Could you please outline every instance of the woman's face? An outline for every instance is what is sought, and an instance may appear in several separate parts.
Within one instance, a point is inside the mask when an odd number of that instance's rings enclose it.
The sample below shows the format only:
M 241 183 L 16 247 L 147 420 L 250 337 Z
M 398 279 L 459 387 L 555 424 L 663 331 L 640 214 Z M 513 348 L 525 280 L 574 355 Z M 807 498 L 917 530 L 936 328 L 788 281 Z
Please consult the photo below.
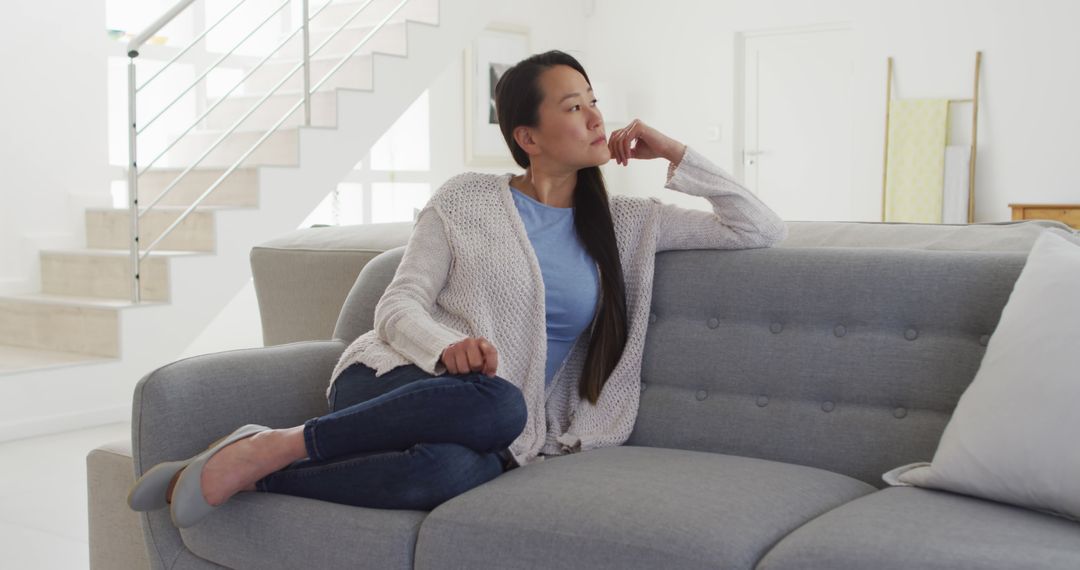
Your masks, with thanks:
M 542 156 L 532 156 L 533 161 L 540 160 L 562 165 L 571 170 L 606 164 L 611 158 L 602 117 L 589 84 L 581 73 L 569 66 L 557 65 L 542 73 L 539 80 L 544 96 L 540 109 L 539 129 L 531 129 L 534 140 L 542 152 Z

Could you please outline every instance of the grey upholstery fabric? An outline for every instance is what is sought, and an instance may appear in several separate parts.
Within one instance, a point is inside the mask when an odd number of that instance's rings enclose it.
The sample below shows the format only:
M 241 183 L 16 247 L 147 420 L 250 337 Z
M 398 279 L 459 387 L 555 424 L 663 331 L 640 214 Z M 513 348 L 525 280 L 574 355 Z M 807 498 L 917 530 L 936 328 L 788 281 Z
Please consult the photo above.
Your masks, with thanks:
M 360 568 L 409 569 L 413 567 L 413 555 L 421 523 L 427 515 L 427 511 L 370 509 L 271 493 L 240 493 L 199 524 L 181 530 L 185 545 L 197 556 L 236 569 L 271 570 Z
M 628 444 L 700 450 L 776 460 L 824 468 L 882 487 L 881 473 L 901 464 L 930 460 L 958 398 L 973 378 L 1026 256 L 1022 253 L 1011 253 L 858 248 L 776 249 L 728 251 L 674 251 L 657 254 L 652 323 L 648 329 L 642 376 L 643 388 L 637 422 Z
M 362 334 L 374 328 L 374 310 L 376 305 L 395 275 L 396 270 L 404 255 L 405 247 L 401 246 L 387 251 L 373 259 L 364 266 L 344 302 L 333 332 L 333 338 L 341 340 L 349 344 Z
M 379 252 L 403 245 L 407 242 L 414 226 L 412 221 L 303 228 L 292 231 L 258 245 L 259 248 L 300 250 L 321 253 L 331 251 L 358 251 Z
M 210 443 L 246 423 L 255 423 L 275 428 L 296 426 L 308 418 L 327 413 L 325 390 L 334 364 L 345 347 L 338 341 L 310 341 L 271 347 L 227 351 L 183 359 L 154 370 L 139 381 L 134 390 L 132 429 L 134 476 L 139 477 L 144 471 L 161 462 L 188 458 L 204 450 Z M 140 514 L 152 568 L 205 567 L 185 547 L 167 509 Z M 185 560 L 187 565 L 173 565 Z
M 127 493 L 135 480 L 132 471 L 130 440 L 106 443 L 90 451 L 86 458 L 87 482 L 89 557 L 91 570 L 144 570 L 148 565 L 146 546 L 141 534 L 139 514 L 126 507 Z
M 917 568 L 927 570 L 990 569 L 1011 570 L 1024 568 L 1055 569 L 1080 569 L 1080 525 L 1059 517 L 1004 504 L 941 491 L 908 487 L 894 487 L 857 499 L 819 517 L 780 541 L 759 564 L 759 570 L 781 570 L 906 569 Z
M 426 513 L 364 509 L 292 497 L 243 493 L 181 536 L 164 510 L 141 515 L 152 568 L 285 567 L 423 567 L 752 567 L 769 551 L 764 567 L 799 567 L 802 560 L 870 568 L 889 557 L 919 567 L 956 542 L 952 567 L 978 566 L 1004 530 L 1026 525 L 1001 566 L 1077 567 L 1079 525 L 1037 513 L 956 501 L 954 496 L 918 489 L 874 490 L 885 485 L 879 475 L 897 465 L 930 459 L 957 400 L 972 378 L 1036 233 L 1029 230 L 1044 223 L 1023 222 L 977 236 L 977 227 L 952 228 L 846 223 L 834 227 L 792 224 L 788 240 L 770 249 L 671 251 L 659 253 L 643 369 L 643 391 L 634 431 L 626 445 L 559 457 L 509 472 Z M 324 395 L 330 372 L 347 343 L 371 328 L 374 307 L 392 278 L 405 247 L 399 244 L 371 259 L 348 286 L 317 301 L 341 306 L 331 341 L 304 342 L 200 356 L 165 365 L 141 379 L 134 393 L 132 435 L 135 476 L 161 461 L 190 457 L 240 425 L 294 426 L 327 410 Z M 284 262 L 268 275 L 285 283 L 282 297 L 260 296 L 260 309 L 288 329 L 292 312 L 307 310 L 301 299 L 324 282 L 289 280 L 304 267 Z M 872 247 L 884 233 L 891 234 L 889 247 Z M 267 263 L 290 259 L 267 249 Z M 287 238 L 302 244 L 308 233 Z M 344 303 L 330 299 L 348 290 Z M 330 255 L 322 263 L 345 263 Z
M 351 226 L 306 228 L 294 231 L 252 248 L 250 259 L 255 290 L 260 309 L 264 345 L 268 346 L 304 340 L 322 340 L 332 338 L 333 327 L 346 296 L 354 284 L 358 274 L 369 261 L 383 251 L 405 245 L 412 231 L 412 221 Z
M 805 522 L 841 504 L 874 491 L 873 487 L 847 477 L 808 467 L 726 455 L 668 449 L 621 446 L 552 458 L 536 465 L 512 470 L 433 509 L 421 526 L 416 555 L 417 570 L 453 568 L 665 568 L 751 568 L 776 541 Z
M 935 224 L 909 223 L 788 221 L 789 237 L 775 247 L 865 247 L 940 250 L 1005 251 L 1028 252 L 1041 231 L 1050 230 L 1075 239 L 1080 233 L 1060 221 L 1046 220 L 1028 220 L 970 224 Z

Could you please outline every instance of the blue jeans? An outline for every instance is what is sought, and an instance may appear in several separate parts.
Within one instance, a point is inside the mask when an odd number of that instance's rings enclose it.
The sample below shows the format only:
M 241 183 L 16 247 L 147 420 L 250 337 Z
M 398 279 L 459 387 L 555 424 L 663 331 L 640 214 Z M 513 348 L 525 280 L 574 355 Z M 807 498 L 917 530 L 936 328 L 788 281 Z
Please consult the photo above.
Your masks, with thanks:
M 357 362 L 341 372 L 331 388 L 328 414 L 305 421 L 303 431 L 308 456 L 255 482 L 257 491 L 286 494 L 363 507 L 387 509 L 431 510 L 445 501 L 482 484 L 517 466 L 507 452 L 508 446 L 523 432 L 527 418 L 526 404 L 520 389 L 501 377 L 474 373 L 433 377 L 415 365 L 400 365 L 378 378 L 369 366 Z

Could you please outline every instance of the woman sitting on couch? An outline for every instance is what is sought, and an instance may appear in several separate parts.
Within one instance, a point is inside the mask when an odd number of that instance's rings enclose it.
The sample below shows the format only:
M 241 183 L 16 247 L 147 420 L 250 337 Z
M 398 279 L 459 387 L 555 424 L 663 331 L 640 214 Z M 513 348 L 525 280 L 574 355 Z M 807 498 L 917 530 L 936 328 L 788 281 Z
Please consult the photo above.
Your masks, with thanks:
M 623 444 L 632 430 L 640 391 L 641 357 L 648 323 L 655 252 L 673 249 L 736 249 L 769 247 L 787 236 L 785 223 L 758 198 L 699 153 L 636 119 L 606 139 L 603 120 L 585 70 L 573 57 L 556 50 L 529 57 L 506 70 L 495 87 L 498 122 L 511 153 L 524 175 L 465 172 L 445 182 L 421 211 L 397 271 L 375 309 L 374 328 L 348 345 L 332 373 L 327 393 L 329 413 L 286 429 L 247 424 L 190 459 L 159 464 L 145 473 L 130 490 L 129 503 L 135 511 L 171 507 L 173 522 L 182 528 L 192 525 L 240 491 L 281 493 L 371 508 L 429 510 L 512 469 L 558 455 Z M 706 198 L 714 211 L 689 210 L 648 198 L 608 194 L 600 167 L 612 160 L 626 167 L 631 159 L 668 159 L 667 188 Z

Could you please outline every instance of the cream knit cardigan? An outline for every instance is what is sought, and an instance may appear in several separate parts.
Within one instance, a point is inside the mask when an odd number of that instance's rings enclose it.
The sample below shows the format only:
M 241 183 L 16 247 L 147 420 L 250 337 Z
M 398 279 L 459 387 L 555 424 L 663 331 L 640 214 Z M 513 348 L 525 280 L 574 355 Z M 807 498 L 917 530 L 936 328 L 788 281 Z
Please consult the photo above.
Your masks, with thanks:
M 595 405 L 579 398 L 577 387 L 585 359 L 591 328 L 583 331 L 549 385 L 545 387 L 546 329 L 545 295 L 539 264 L 509 189 L 510 173 L 500 175 L 468 172 L 450 178 L 432 196 L 420 213 L 395 275 L 374 309 L 374 329 L 358 337 L 342 354 L 332 373 L 331 384 L 351 363 L 364 362 L 380 376 L 395 367 L 413 363 L 435 377 L 448 372 L 440 360 L 443 348 L 468 337 L 485 337 L 497 347 L 499 358 L 497 374 L 522 390 L 529 414 L 525 429 L 509 448 L 519 466 L 543 461 L 544 457 L 624 444 L 633 429 L 639 404 L 641 360 L 650 313 L 655 252 L 676 249 L 736 249 L 768 247 L 788 237 L 786 224 L 760 200 L 696 150 L 687 146 L 681 161 L 669 165 L 666 188 L 708 199 L 714 212 L 683 208 L 655 199 L 609 194 L 609 201 L 624 277 L 628 315 L 628 337 L 622 356 L 608 378 Z

